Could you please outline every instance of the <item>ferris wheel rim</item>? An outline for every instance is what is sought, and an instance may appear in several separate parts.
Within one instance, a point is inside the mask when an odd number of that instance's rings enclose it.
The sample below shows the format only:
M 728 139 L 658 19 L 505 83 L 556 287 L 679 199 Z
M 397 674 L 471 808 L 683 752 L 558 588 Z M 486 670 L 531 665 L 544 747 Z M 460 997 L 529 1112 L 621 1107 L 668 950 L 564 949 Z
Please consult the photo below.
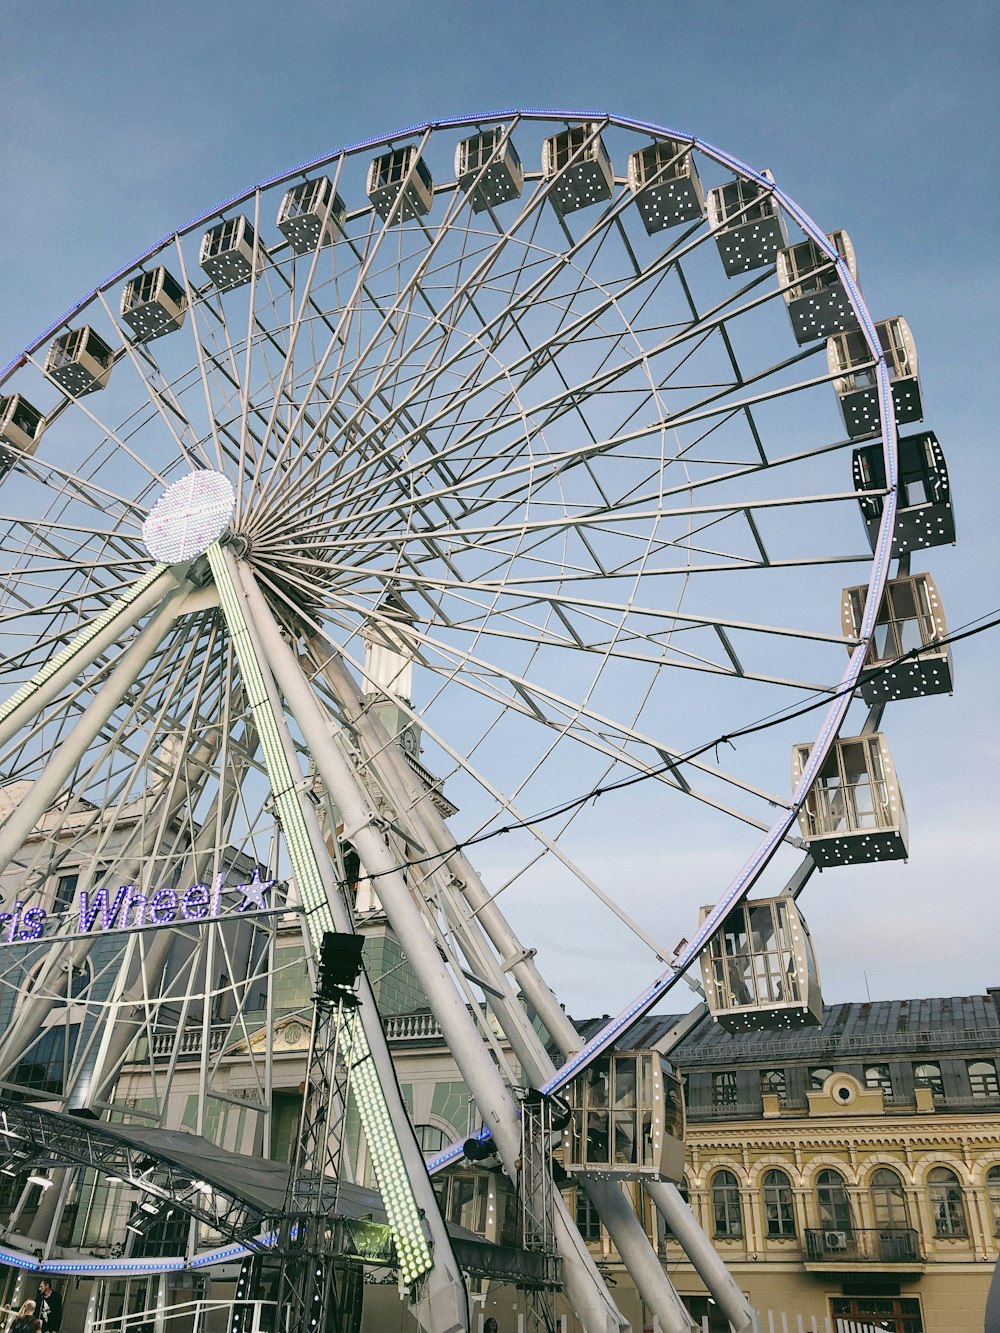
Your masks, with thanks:
M 52 332 L 60 328 L 90 300 L 153 255 L 207 221 L 254 196 L 260 189 L 292 180 L 339 157 L 382 145 L 413 134 L 519 116 L 526 119 L 553 120 L 593 119 L 681 139 L 749 179 L 765 179 L 751 167 L 696 138 L 647 122 L 602 113 L 552 110 L 531 110 L 512 113 L 490 113 L 416 125 L 353 144 L 266 180 L 192 220 L 110 276 L 61 319 L 44 331 L 26 351 L 33 353 Z M 869 583 L 868 607 L 861 638 L 870 638 L 871 624 L 888 572 L 888 535 L 891 531 L 895 497 L 892 489 L 886 503 Z M 891 483 L 895 475 L 892 405 L 885 374 L 884 356 L 879 347 L 876 354 L 880 366 L 883 446 Z M 814 223 L 774 185 L 774 192 L 795 214 L 807 233 L 829 252 L 831 247 Z M 848 692 L 855 685 L 863 665 L 864 653 L 856 649 L 836 690 Z M 826 748 L 832 743 L 847 706 L 835 699 L 830 718 L 836 715 L 836 722 L 826 721 L 819 736 Z M 844 269 L 843 276 L 858 314 L 873 338 L 873 326 L 851 276 Z M 780 822 L 787 833 L 794 820 L 801 796 L 794 799 Z M 827 751 L 818 742 L 814 747 L 814 762 L 810 771 L 813 776 Z M 771 844 L 772 830 L 760 845 L 771 855 L 781 840 L 780 836 Z M 18 363 L 11 363 L 0 376 L 1 383 Z M 798 791 L 803 794 L 808 785 L 805 773 Z

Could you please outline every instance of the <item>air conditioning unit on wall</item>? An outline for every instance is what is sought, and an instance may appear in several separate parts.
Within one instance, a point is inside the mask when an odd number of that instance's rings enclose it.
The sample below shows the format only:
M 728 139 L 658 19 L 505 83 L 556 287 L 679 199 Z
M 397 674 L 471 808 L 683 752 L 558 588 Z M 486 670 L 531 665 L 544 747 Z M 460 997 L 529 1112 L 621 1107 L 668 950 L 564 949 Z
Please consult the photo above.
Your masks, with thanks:
M 824 1232 L 824 1245 L 827 1250 L 846 1250 L 848 1238 L 846 1232 L 842 1231 L 831 1231 Z

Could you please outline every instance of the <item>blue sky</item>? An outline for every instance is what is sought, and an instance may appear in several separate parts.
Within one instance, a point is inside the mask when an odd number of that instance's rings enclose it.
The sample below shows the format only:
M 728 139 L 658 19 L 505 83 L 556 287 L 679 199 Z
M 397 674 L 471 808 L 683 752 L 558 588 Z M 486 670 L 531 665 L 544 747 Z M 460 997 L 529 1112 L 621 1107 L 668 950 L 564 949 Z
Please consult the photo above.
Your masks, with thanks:
M 867 302 L 875 316 L 905 314 L 917 341 L 927 419 L 947 451 L 956 503 L 959 545 L 927 554 L 953 628 L 1000 606 L 997 540 L 996 320 L 998 23 L 995 5 L 843 0 L 838 5 L 756 3 L 510 3 L 491 6 L 433 0 L 418 4 L 258 3 L 40 3 L 6 8 L 0 94 L 0 153 L 5 177 L 0 199 L 0 361 L 5 362 L 103 276 L 191 217 L 254 182 L 346 143 L 417 121 L 514 106 L 610 110 L 696 133 L 773 173 L 823 227 L 847 227 L 857 250 Z M 997 852 L 997 665 L 1000 631 L 961 643 L 955 653 L 956 695 L 901 706 L 886 724 L 910 813 L 910 864 L 821 877 L 806 901 L 830 999 L 876 997 L 961 993 L 1000 984 Z

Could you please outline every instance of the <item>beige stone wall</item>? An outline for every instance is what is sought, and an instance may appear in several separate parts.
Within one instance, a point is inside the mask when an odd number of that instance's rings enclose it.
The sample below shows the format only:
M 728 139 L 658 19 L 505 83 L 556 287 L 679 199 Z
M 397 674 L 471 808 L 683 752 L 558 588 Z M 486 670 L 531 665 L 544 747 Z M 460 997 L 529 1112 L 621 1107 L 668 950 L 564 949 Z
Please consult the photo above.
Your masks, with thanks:
M 796 1315 L 821 1322 L 831 1314 L 831 1298 L 842 1296 L 843 1284 L 880 1274 L 899 1283 L 899 1295 L 920 1300 L 925 1333 L 969 1333 L 982 1327 L 986 1296 L 1000 1247 L 995 1235 L 985 1182 L 987 1170 L 1000 1163 L 1000 1114 L 955 1116 L 926 1107 L 918 1112 L 893 1113 L 877 1098 L 858 1097 L 852 1110 L 820 1097 L 812 1100 L 808 1112 L 743 1122 L 688 1122 L 687 1167 L 691 1206 L 706 1232 L 712 1236 L 711 1180 L 718 1169 L 731 1170 L 740 1183 L 744 1238 L 715 1241 L 732 1274 L 758 1310 L 786 1314 L 794 1328 Z M 815 1186 L 817 1174 L 826 1166 L 838 1170 L 845 1178 L 856 1228 L 875 1228 L 869 1181 L 879 1165 L 893 1168 L 903 1181 L 910 1227 L 917 1231 L 925 1260 L 921 1271 L 883 1267 L 876 1261 L 838 1260 L 806 1266 L 804 1230 L 820 1226 Z M 937 1165 L 952 1169 L 962 1184 L 968 1234 L 965 1238 L 937 1238 L 927 1192 L 927 1174 Z M 761 1186 L 763 1174 L 772 1167 L 785 1171 L 792 1183 L 796 1237 L 777 1239 L 767 1237 Z M 662 1248 L 668 1274 L 681 1294 L 705 1292 L 677 1244 L 668 1238 Z M 615 1296 L 624 1310 L 631 1284 L 605 1239 L 593 1249 L 616 1279 Z M 647 1206 L 645 1220 L 651 1235 L 656 1227 Z

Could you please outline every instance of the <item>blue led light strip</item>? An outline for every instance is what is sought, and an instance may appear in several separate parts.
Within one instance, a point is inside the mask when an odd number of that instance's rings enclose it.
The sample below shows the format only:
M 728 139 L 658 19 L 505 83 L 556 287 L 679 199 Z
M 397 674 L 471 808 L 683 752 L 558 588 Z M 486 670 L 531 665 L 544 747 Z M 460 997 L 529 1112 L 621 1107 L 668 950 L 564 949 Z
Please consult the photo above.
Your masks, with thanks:
M 247 698 L 261 742 L 275 806 L 293 868 L 314 949 L 318 955 L 323 934 L 336 928 L 320 869 L 306 825 L 297 788 L 302 776 L 293 773 L 277 724 L 255 640 L 248 623 L 226 553 L 216 541 L 206 552 L 240 669 Z M 344 1048 L 351 1062 L 352 1088 L 398 1256 L 400 1273 L 408 1286 L 434 1265 L 389 1111 L 357 1010 L 346 1010 L 344 1017 Z

